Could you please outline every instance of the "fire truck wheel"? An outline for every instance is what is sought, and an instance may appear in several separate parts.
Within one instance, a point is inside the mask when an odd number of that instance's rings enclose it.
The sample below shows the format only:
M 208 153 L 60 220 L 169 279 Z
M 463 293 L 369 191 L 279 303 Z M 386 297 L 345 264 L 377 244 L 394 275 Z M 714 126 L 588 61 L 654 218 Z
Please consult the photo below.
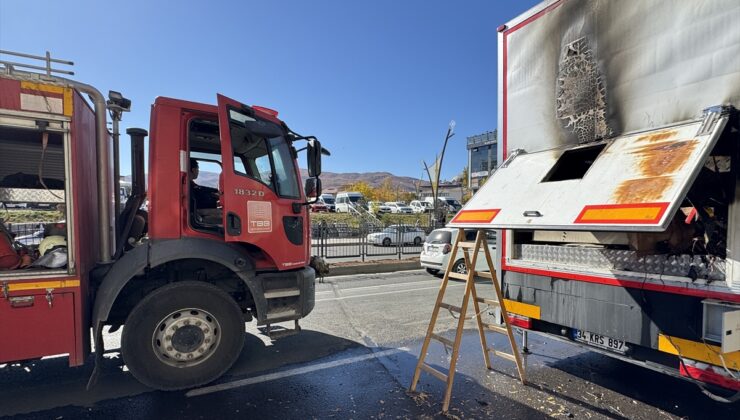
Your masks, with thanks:
M 240 308 L 230 296 L 216 286 L 199 282 L 177 282 L 160 288 L 150 293 L 136 305 L 127 318 L 122 335 L 122 352 L 124 361 L 134 377 L 147 386 L 162 390 L 177 390 L 206 384 L 220 377 L 233 365 L 242 350 L 245 332 L 244 321 Z

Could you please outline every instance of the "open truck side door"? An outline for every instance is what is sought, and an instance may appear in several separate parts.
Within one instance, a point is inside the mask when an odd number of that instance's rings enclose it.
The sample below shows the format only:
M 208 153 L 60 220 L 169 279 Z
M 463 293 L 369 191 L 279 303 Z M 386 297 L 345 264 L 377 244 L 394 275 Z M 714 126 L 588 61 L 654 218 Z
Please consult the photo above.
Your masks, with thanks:
M 222 193 L 224 236 L 226 241 L 253 244 L 266 252 L 280 270 L 306 266 L 307 261 L 305 225 L 307 221 L 305 206 L 300 205 L 305 201 L 299 184 L 294 151 L 287 138 L 284 126 L 277 118 L 257 112 L 250 107 L 218 94 L 220 137 L 223 161 L 223 174 L 218 186 Z
M 608 141 L 535 152 L 514 154 L 493 173 L 481 189 L 464 207 L 448 225 L 454 227 L 476 227 L 498 229 L 524 229 L 602 231 L 665 231 L 703 165 L 726 124 L 728 117 L 719 109 L 706 113 L 703 119 L 666 128 L 624 135 Z

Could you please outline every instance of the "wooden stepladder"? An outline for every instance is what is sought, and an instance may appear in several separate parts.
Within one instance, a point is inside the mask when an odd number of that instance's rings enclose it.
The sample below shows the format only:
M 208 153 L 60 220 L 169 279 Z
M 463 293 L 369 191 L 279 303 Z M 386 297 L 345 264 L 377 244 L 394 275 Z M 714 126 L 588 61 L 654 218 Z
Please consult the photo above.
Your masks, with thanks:
M 523 361 L 518 349 L 510 323 L 507 310 L 503 304 L 503 298 L 486 239 L 486 233 L 484 229 L 478 229 L 475 242 L 465 242 L 465 230 L 460 228 L 451 251 L 450 256 L 438 294 L 410 388 L 411 393 L 415 391 L 422 370 L 447 383 L 443 405 L 443 413 L 448 411 L 455 372 L 469 301 L 472 295 L 473 304 L 486 368 L 491 370 L 490 353 L 516 363 L 521 382 L 525 384 L 525 374 Z M 432 338 L 452 348 L 449 370 L 447 375 L 425 363 L 428 348 Z M 441 307 L 459 315 L 454 341 L 433 332 Z M 443 302 L 444 295 L 450 278 L 465 280 L 466 284 L 462 305 L 459 307 Z M 495 350 L 487 345 L 485 330 L 503 334 L 508 337 L 512 350 L 511 354 Z M 481 315 L 480 303 L 499 307 L 504 321 L 503 326 L 483 322 Z M 491 279 L 496 295 L 496 300 L 481 298 L 477 296 L 475 281 L 476 276 Z M 457 259 L 457 253 L 461 248 L 468 274 L 461 274 L 453 271 L 454 263 Z M 483 249 L 489 271 L 475 271 L 477 257 Z

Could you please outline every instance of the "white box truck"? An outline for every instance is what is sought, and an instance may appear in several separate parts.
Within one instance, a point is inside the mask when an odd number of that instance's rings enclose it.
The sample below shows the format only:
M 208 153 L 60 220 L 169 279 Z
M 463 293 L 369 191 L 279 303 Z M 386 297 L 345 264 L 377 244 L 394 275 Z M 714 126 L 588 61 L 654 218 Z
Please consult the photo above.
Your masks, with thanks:
M 740 393 L 740 169 L 740 3 L 736 0 L 688 1 L 652 0 L 630 1 L 582 0 L 550 0 L 542 3 L 498 29 L 498 127 L 501 134 L 500 167 L 447 226 L 500 230 L 497 264 L 509 311 L 519 328 L 583 346 L 614 357 L 695 382 L 711 397 L 724 401 L 737 400 Z

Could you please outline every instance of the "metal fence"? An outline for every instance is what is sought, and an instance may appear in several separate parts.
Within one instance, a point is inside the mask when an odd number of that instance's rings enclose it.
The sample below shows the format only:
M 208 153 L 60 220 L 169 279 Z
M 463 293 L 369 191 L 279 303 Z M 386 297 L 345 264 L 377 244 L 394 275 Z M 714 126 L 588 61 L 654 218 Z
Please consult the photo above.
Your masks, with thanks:
M 420 254 L 426 235 L 433 229 L 414 225 L 392 224 L 387 226 L 368 224 L 363 224 L 358 227 L 353 227 L 343 223 L 322 223 L 311 226 L 312 245 L 312 255 L 328 258 L 355 258 L 365 261 L 368 257 L 373 259 L 385 257 L 402 259 L 404 255 Z
M 14 240 L 26 246 L 38 246 L 44 238 L 44 230 L 45 222 L 27 222 L 25 223 L 6 223 L 6 228 L 15 236 Z

